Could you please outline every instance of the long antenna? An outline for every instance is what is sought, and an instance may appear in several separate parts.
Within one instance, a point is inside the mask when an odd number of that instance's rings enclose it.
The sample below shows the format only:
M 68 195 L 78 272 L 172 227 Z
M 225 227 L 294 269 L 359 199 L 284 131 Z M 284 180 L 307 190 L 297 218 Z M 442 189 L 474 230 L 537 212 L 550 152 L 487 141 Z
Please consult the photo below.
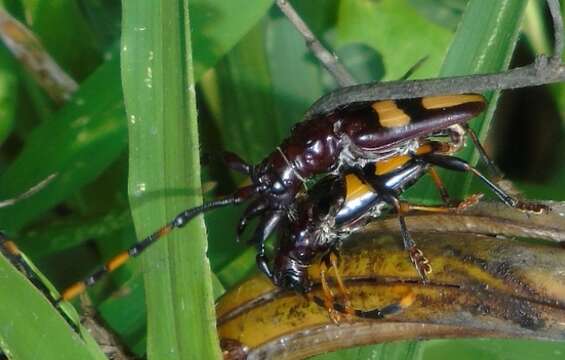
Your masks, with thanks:
M 177 215 L 174 219 L 148 236 L 129 248 L 117 254 L 95 270 L 88 276 L 82 280 L 75 283 L 63 291 L 58 302 L 71 300 L 85 291 L 87 287 L 92 286 L 107 274 L 114 271 L 128 261 L 130 258 L 138 256 L 146 250 L 151 245 L 161 238 L 170 233 L 173 229 L 182 227 L 195 217 L 208 211 L 218 208 L 239 203 L 255 193 L 255 189 L 250 185 L 239 190 L 231 196 L 208 202 L 196 207 L 185 210 Z

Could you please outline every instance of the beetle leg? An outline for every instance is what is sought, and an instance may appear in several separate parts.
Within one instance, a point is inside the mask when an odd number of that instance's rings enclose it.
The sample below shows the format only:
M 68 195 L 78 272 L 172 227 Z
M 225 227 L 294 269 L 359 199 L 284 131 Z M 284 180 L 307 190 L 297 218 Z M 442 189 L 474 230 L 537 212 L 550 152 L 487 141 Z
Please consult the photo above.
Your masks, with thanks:
M 399 312 L 413 304 L 416 299 L 414 293 L 411 292 L 406 295 L 397 303 L 393 303 L 381 308 L 376 308 L 369 310 L 353 309 L 353 315 L 357 317 L 365 319 L 378 320 L 382 319 L 385 317 Z M 306 294 L 307 299 L 313 302 L 327 310 L 328 308 L 325 300 L 317 296 L 309 294 Z M 332 303 L 328 311 L 334 311 L 340 314 L 349 315 L 345 310 L 343 305 L 338 303 Z M 339 323 L 335 324 L 339 326 Z
M 458 203 L 451 200 L 441 178 L 437 172 L 434 167 L 430 166 L 428 170 L 429 175 L 431 176 L 434 183 L 439 192 L 442 199 L 445 205 L 451 209 L 454 206 L 456 206 L 455 210 L 460 211 L 464 210 L 477 204 L 479 200 L 484 196 L 480 193 L 473 194 L 467 197 L 461 202 Z M 427 211 L 426 209 L 418 208 L 410 208 L 413 210 Z
M 275 229 L 284 215 L 282 212 L 272 212 L 263 217 L 256 230 L 251 241 L 253 243 L 257 244 L 257 253 L 256 260 L 259 270 L 272 280 L 273 278 L 273 273 L 269 265 L 269 260 L 265 253 L 265 242 Z
M 331 267 L 334 271 L 335 277 L 338 287 L 341 296 L 343 300 L 345 312 L 350 315 L 354 315 L 355 312 L 351 305 L 350 294 L 345 285 L 338 269 L 338 256 L 339 256 L 336 252 L 332 251 L 328 255 L 328 257 Z
M 502 179 L 503 175 L 499 168 L 496 165 L 490 158 L 486 152 L 480 141 L 475 133 L 468 124 L 463 124 L 461 125 L 475 146 L 481 158 L 485 163 L 491 174 L 496 180 Z
M 405 213 L 416 211 L 426 212 L 441 213 L 445 213 L 453 211 L 461 211 L 471 207 L 477 204 L 484 195 L 480 193 L 476 193 L 478 194 L 473 194 L 467 197 L 462 201 L 452 206 L 433 206 L 414 204 L 407 202 L 401 201 L 399 204 L 400 208 L 400 212 Z
M 368 310 L 357 309 L 352 307 L 348 308 L 342 304 L 334 302 L 333 296 L 325 278 L 325 274 L 321 272 L 320 276 L 321 278 L 324 297 L 323 299 L 309 293 L 305 294 L 307 299 L 315 303 L 326 310 L 330 319 L 334 324 L 338 325 L 341 319 L 340 315 L 353 316 L 364 319 L 379 320 L 385 317 L 399 312 L 413 304 L 416 299 L 415 294 L 411 291 L 406 294 L 396 303 L 389 304 L 382 308 L 376 308 Z
M 304 294 L 309 300 L 324 308 L 327 312 L 330 319 L 334 324 L 339 325 L 342 314 L 348 318 L 352 316 L 367 319 L 381 319 L 387 316 L 398 312 L 410 306 L 415 300 L 415 295 L 411 292 L 407 293 L 399 302 L 390 304 L 380 309 L 376 308 L 368 310 L 357 309 L 352 306 L 350 300 L 350 294 L 345 285 L 338 271 L 338 254 L 332 250 L 329 254 L 323 257 L 320 263 L 320 281 L 323 294 L 323 298 L 308 293 Z M 344 301 L 343 304 L 335 301 L 335 296 L 328 282 L 327 277 L 328 267 L 334 268 L 335 276 L 340 294 Z
M 236 241 L 239 242 L 240 238 L 244 231 L 248 223 L 248 221 L 255 217 L 260 215 L 266 211 L 267 207 L 267 203 L 261 199 L 259 199 L 248 206 L 240 219 L 237 227 L 236 236 Z
M 268 213 L 263 217 L 258 225 L 250 242 L 258 245 L 258 252 L 264 252 L 264 244 L 269 237 L 277 227 L 284 215 L 284 213 L 280 211 L 273 211 Z
M 400 215 L 398 217 L 400 226 L 400 230 L 404 245 L 404 248 L 408 251 L 410 259 L 418 273 L 424 282 L 428 282 L 428 275 L 433 271 L 428 259 L 424 255 L 421 249 L 418 248 L 415 242 L 411 236 L 408 230 L 406 225 L 404 216 Z
M 327 268 L 326 261 L 322 260 L 320 266 L 320 279 L 323 292 L 323 304 L 328 313 L 328 315 L 334 324 L 338 325 L 341 319 L 340 313 L 336 309 L 334 303 L 334 299 L 335 297 L 333 292 L 328 284 L 326 276 Z
M 323 299 L 310 294 L 306 294 L 307 298 L 326 309 L 329 317 L 334 324 L 339 325 L 342 314 L 347 318 L 354 316 L 366 319 L 381 319 L 389 315 L 396 313 L 409 306 L 415 301 L 415 295 L 411 292 L 407 294 L 397 303 L 389 304 L 381 309 L 377 308 L 369 310 L 356 309 L 351 305 L 350 294 L 345 285 L 338 271 L 338 260 L 339 254 L 332 250 L 330 253 L 323 257 L 320 263 L 320 280 L 323 293 Z M 336 302 L 334 293 L 328 283 L 327 277 L 328 267 L 334 268 L 335 277 L 343 303 Z
M 462 201 L 458 204 L 457 203 L 456 211 L 462 211 L 473 206 L 477 204 L 484 195 L 484 194 L 480 193 L 476 193 L 468 196 Z
M 239 157 L 238 155 L 232 152 L 225 151 L 223 155 L 223 159 L 230 169 L 237 172 L 250 176 L 251 174 L 252 166 Z
M 428 276 L 432 271 L 432 269 L 428 259 L 424 255 L 422 251 L 417 246 L 407 228 L 404 216 L 406 209 L 406 204 L 403 208 L 402 204 L 396 196 L 385 190 L 383 193 L 383 200 L 395 208 L 398 215 L 401 236 L 403 240 L 404 249 L 408 251 L 410 259 L 419 275 L 425 283 L 428 281 Z M 423 207 L 422 205 L 421 209 L 424 208 L 432 209 L 443 212 L 447 210 L 447 208 L 443 208 Z
M 445 186 L 444 185 L 442 180 L 438 173 L 434 168 L 430 166 L 428 170 L 428 172 L 432 179 L 435 185 L 438 190 L 443 201 L 445 205 L 449 205 L 451 202 L 448 192 Z
M 392 190 L 383 185 L 379 176 L 374 175 L 372 171 L 367 171 L 369 168 L 363 170 L 359 169 L 353 169 L 353 171 L 370 185 L 377 192 L 381 194 L 384 201 L 393 207 L 397 212 L 400 225 L 400 230 L 405 250 L 408 251 L 410 259 L 419 275 L 424 282 L 428 281 L 428 274 L 430 274 L 432 270 L 430 263 L 423 253 L 416 245 L 407 228 L 403 214 L 404 214 L 406 209 L 402 207 L 400 200 L 397 197 Z M 448 207 L 438 207 L 436 208 L 423 206 L 419 208 L 433 209 L 442 212 L 448 211 Z
M 519 200 L 514 198 L 498 186 L 491 181 L 476 169 L 463 160 L 458 157 L 435 154 L 419 155 L 417 157 L 433 165 L 439 166 L 447 169 L 452 170 L 472 173 L 484 182 L 495 194 L 502 202 L 509 206 L 528 213 L 542 214 L 547 212 L 551 209 L 545 205 L 537 203 L 531 203 Z
M 263 253 L 258 253 L 256 256 L 256 263 L 258 267 L 258 269 L 270 279 L 272 280 L 274 278 L 273 273 L 270 267 L 268 258 L 263 251 Z

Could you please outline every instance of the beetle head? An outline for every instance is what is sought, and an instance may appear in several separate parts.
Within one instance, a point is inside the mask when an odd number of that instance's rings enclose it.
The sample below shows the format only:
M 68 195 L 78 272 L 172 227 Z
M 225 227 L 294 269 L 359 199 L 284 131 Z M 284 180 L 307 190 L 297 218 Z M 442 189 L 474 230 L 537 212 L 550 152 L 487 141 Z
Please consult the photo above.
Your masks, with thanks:
M 292 203 L 301 185 L 301 182 L 296 181 L 292 168 L 285 162 L 281 158 L 279 152 L 274 152 L 262 162 L 253 168 L 251 175 L 251 179 L 255 188 L 257 193 L 263 194 L 262 196 L 267 199 L 271 206 L 278 208 L 285 208 Z
M 278 254 L 275 260 L 275 265 L 273 281 L 276 285 L 284 289 L 294 291 L 300 293 L 308 293 L 311 289 L 311 283 L 308 278 L 307 270 L 307 266 L 287 255 Z

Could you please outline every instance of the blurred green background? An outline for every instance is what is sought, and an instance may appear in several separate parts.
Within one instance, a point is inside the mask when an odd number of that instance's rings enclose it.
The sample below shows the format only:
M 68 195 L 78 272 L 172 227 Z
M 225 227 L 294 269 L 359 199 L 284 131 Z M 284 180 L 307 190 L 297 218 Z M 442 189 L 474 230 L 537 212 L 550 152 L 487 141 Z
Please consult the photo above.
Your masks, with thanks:
M 136 241 L 128 200 L 128 132 L 120 72 L 120 44 L 122 8 L 116 0 L 3 0 L 2 5 L 40 38 L 48 52 L 81 86 L 76 95 L 63 105 L 54 103 L 3 46 L 0 50 L 0 199 L 12 197 L 54 172 L 59 176 L 45 190 L 12 207 L 0 209 L 0 229 L 5 229 L 59 290 L 90 272 L 97 264 Z M 313 57 L 289 22 L 268 0 L 205 1 L 191 0 L 192 50 L 197 93 L 204 194 L 207 199 L 231 192 L 245 179 L 228 173 L 216 157 L 225 149 L 235 152 L 255 164 L 287 136 L 291 127 L 317 98 L 337 86 Z M 412 78 L 420 78 L 488 69 L 476 63 L 481 49 L 502 68 L 508 60 L 504 50 L 496 56 L 497 48 L 511 47 L 517 20 L 494 24 L 493 35 L 503 45 L 485 46 L 489 39 L 467 35 L 444 61 L 467 2 L 461 0 L 320 0 L 292 2 L 313 30 L 343 61 L 359 82 L 397 79 L 422 57 L 429 57 Z M 528 198 L 565 200 L 565 139 L 564 135 L 565 91 L 563 84 L 503 93 L 491 124 L 487 121 L 476 126 L 486 138 L 486 145 L 500 167 Z M 506 340 L 439 340 L 378 345 L 320 356 L 316 359 L 435 359 L 439 358 L 528 359 L 563 358 L 565 344 Z M 89 292 L 104 322 L 116 332 L 133 353 L 145 354 L 145 312 L 141 262 L 135 260 Z M 234 242 L 234 228 L 241 208 L 227 208 L 206 215 L 210 264 L 219 282 L 214 284 L 218 295 L 254 272 L 254 250 Z M 529 64 L 537 53 L 550 53 L 552 43 L 551 24 L 543 1 L 503 1 L 505 11 L 523 20 L 511 66 Z M 431 202 L 437 201 L 425 181 L 410 192 L 413 198 Z M 468 190 L 461 175 L 448 176 L 449 187 L 456 196 Z M 497 14 L 477 14 L 469 20 L 470 28 L 487 26 L 479 22 Z

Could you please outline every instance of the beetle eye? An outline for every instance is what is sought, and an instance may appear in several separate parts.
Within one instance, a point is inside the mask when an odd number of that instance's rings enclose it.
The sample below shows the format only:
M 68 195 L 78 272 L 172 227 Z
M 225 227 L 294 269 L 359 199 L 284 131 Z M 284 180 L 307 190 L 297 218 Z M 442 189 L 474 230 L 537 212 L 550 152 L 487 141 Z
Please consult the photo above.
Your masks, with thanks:
M 280 182 L 278 181 L 273 184 L 272 185 L 272 189 L 273 193 L 277 194 L 281 194 L 285 192 L 286 190 L 285 186 Z

